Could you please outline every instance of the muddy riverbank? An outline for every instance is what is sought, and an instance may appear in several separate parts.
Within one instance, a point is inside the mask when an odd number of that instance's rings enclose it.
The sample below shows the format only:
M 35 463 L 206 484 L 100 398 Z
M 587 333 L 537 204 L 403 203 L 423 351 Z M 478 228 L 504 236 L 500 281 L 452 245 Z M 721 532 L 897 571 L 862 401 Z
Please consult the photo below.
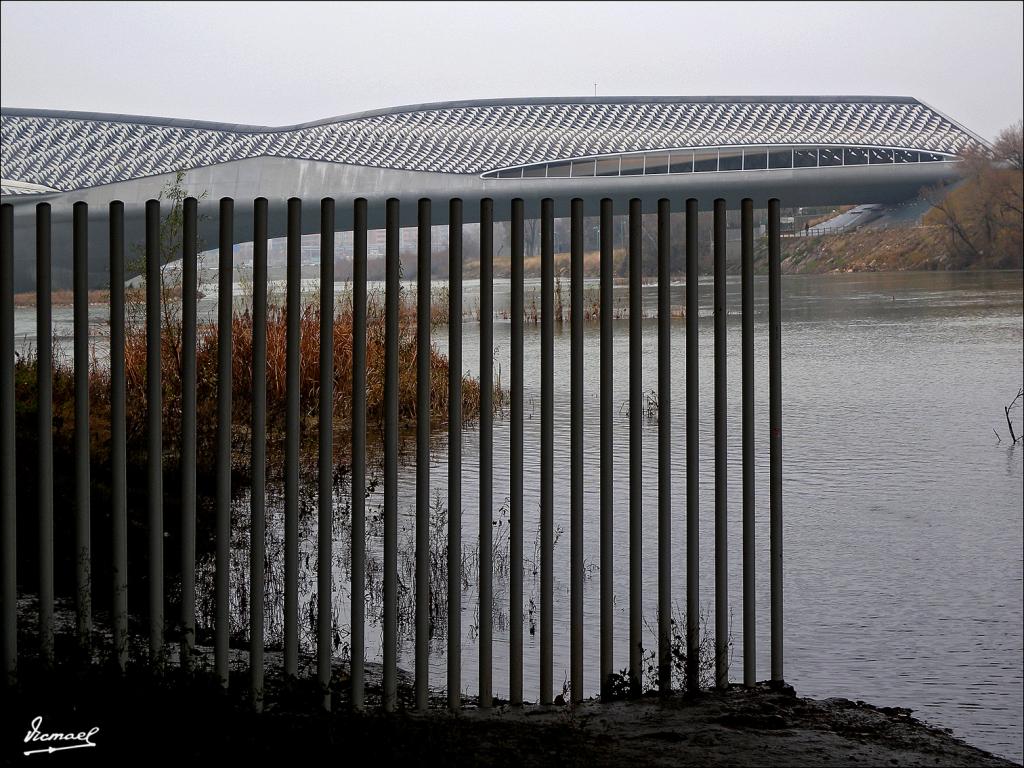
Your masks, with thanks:
M 43 717 L 38 729 L 44 733 L 98 730 L 91 738 L 96 747 L 75 750 L 68 764 L 115 764 L 160 758 L 162 762 L 218 758 L 241 760 L 335 758 L 355 752 L 374 755 L 386 765 L 511 765 L 538 764 L 604 766 L 1014 766 L 917 720 L 907 710 L 876 707 L 843 699 L 812 700 L 762 684 L 751 690 L 741 688 L 689 698 L 677 695 L 603 704 L 592 699 L 576 707 L 499 706 L 489 712 L 469 707 L 454 716 L 438 708 L 422 715 L 404 710 L 392 715 L 340 711 L 329 715 L 314 711 L 311 685 L 296 683 L 291 706 L 278 703 L 259 716 L 250 711 L 238 690 L 224 693 L 205 675 L 186 679 L 175 673 L 159 680 L 139 670 L 123 676 L 92 667 L 82 673 L 30 674 L 7 712 L 3 728 L 3 761 L 25 759 L 24 752 L 40 744 L 24 742 L 35 718 Z
M 955 766 L 1010 767 L 1013 763 L 967 744 L 947 731 L 916 720 L 909 709 L 881 707 L 842 698 L 819 700 L 799 697 L 790 686 L 761 683 L 749 690 L 740 686 L 693 696 L 648 694 L 640 698 L 603 703 L 592 698 L 576 706 L 510 706 L 499 698 L 491 710 L 480 709 L 471 697 L 456 715 L 444 710 L 443 690 L 433 691 L 433 708 L 424 713 L 413 712 L 412 675 L 399 671 L 398 711 L 387 716 L 379 711 L 381 672 L 379 664 L 366 665 L 367 710 L 359 713 L 350 709 L 348 662 L 335 658 L 331 685 L 334 713 L 319 711 L 315 659 L 302 656 L 298 678 L 284 678 L 280 651 L 266 652 L 265 712 L 254 714 L 248 700 L 248 652 L 238 647 L 230 651 L 230 686 L 223 690 L 212 673 L 213 648 L 198 645 L 194 672 L 184 673 L 178 663 L 178 644 L 169 638 L 166 671 L 158 676 L 145 665 L 145 639 L 135 636 L 126 673 L 110 668 L 109 634 L 98 631 L 92 664 L 59 663 L 55 670 L 43 670 L 31 653 L 39 642 L 22 600 L 20 643 L 24 653 L 17 687 L 3 691 L 5 717 L 0 734 L 0 764 L 28 760 L 32 750 L 83 744 L 83 740 L 25 740 L 34 733 L 83 735 L 97 729 L 87 741 L 95 746 L 69 750 L 67 763 L 111 765 L 160 758 L 161 762 L 202 759 L 302 759 L 358 753 L 375 755 L 387 765 L 518 765 L 538 763 L 589 766 Z M 71 613 L 63 605 L 58 612 L 57 659 L 74 658 Z

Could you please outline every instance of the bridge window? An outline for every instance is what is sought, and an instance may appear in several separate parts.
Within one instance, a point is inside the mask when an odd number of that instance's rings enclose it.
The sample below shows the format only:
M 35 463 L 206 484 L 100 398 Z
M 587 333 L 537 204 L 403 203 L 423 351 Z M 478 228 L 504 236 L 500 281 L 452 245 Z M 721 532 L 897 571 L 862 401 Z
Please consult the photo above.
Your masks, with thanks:
M 743 165 L 745 170 L 761 170 L 767 168 L 767 149 L 758 147 L 760 148 L 745 149 L 744 154 Z
M 792 149 L 784 149 L 782 150 L 771 150 L 769 153 L 769 168 L 791 168 L 793 164 Z
M 689 173 L 693 171 L 693 152 L 672 152 L 670 156 L 670 173 Z
M 592 160 L 574 160 L 572 163 L 572 177 L 591 177 L 595 175 L 595 160 L 591 159 Z
M 642 175 L 644 171 L 644 159 L 643 155 L 629 155 L 621 157 L 621 162 L 620 175 L 624 176 L 629 175 Z
M 740 149 L 722 149 L 719 154 L 719 171 L 729 171 L 742 170 L 743 166 L 743 151 Z
M 570 176 L 571 163 L 566 162 L 564 163 L 558 163 L 548 164 L 547 169 L 547 178 L 565 178 Z
M 646 157 L 645 174 L 663 174 L 668 172 L 669 157 L 669 153 L 660 153 L 656 154 L 648 154 Z
M 718 153 L 716 149 L 711 151 L 694 152 L 694 172 L 712 172 L 718 170 Z
M 899 164 L 923 162 L 948 162 L 958 160 L 955 156 L 939 153 L 865 146 L 855 147 L 767 147 L 759 146 L 670 150 L 563 160 L 486 172 L 484 178 L 568 178 L 676 174 L 680 173 L 825 167 L 862 165 Z
M 866 149 L 856 148 L 845 148 L 843 152 L 844 165 L 851 165 L 866 164 L 868 161 L 868 153 Z
M 843 164 L 842 150 L 837 148 L 827 147 L 820 147 L 818 153 L 820 166 L 839 166 Z
M 596 176 L 619 176 L 620 157 L 616 156 L 614 157 L 597 159 L 596 164 Z
M 812 167 L 817 167 L 818 163 L 818 151 L 816 148 L 794 150 L 793 166 L 797 168 Z

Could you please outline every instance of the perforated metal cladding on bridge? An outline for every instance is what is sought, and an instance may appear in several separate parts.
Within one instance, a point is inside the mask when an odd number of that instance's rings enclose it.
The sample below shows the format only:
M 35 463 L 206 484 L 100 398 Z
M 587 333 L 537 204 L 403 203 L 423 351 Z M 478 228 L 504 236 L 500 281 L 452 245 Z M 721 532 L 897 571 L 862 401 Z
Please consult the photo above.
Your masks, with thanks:
M 4 109 L 0 121 L 4 179 L 47 186 L 65 191 L 255 157 L 273 156 L 403 170 L 477 175 L 498 168 L 585 156 L 696 146 L 796 144 L 840 144 L 897 147 L 956 154 L 977 138 L 937 111 L 913 99 L 877 97 L 680 98 L 676 99 L 487 101 L 401 107 L 279 129 L 130 116 Z

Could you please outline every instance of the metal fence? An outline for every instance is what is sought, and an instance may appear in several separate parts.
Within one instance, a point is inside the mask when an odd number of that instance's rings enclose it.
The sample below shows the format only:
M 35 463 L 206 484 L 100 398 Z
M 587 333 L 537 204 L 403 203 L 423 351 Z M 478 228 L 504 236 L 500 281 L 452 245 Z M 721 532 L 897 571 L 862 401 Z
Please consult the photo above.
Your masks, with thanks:
M 698 427 L 699 413 L 697 199 L 685 200 L 686 289 L 685 441 L 673 440 L 671 425 L 670 200 L 657 203 L 658 528 L 658 687 L 671 689 L 672 451 L 686 450 L 686 677 L 688 691 L 699 689 Z M 386 200 L 383 562 L 383 709 L 397 708 L 399 199 Z M 49 203 L 36 206 L 36 287 L 38 324 L 38 651 L 44 665 L 54 665 L 53 343 L 51 334 L 51 220 Z M 161 371 L 160 365 L 160 201 L 145 204 L 148 474 L 149 662 L 156 670 L 166 666 Z M 125 240 L 123 203 L 109 203 L 113 659 L 121 669 L 128 663 L 126 435 L 125 433 Z M 365 595 L 367 200 L 350 202 L 351 222 L 337 220 L 334 199 L 320 201 L 320 285 L 334 284 L 334 240 L 336 228 L 354 230 L 352 420 L 351 595 Z M 73 206 L 75 595 L 78 649 L 88 652 L 92 637 L 87 208 Z M 447 691 L 448 707 L 460 708 L 463 200 L 449 199 L 448 611 Z M 511 704 L 522 704 L 523 653 L 524 200 L 511 200 L 510 575 L 509 690 Z M 493 200 L 482 199 L 480 209 L 479 706 L 492 706 Z M 8 684 L 18 680 L 12 205 L 3 205 L 0 232 L 0 477 L 2 477 L 3 657 Z M 230 518 L 233 200 L 220 200 L 214 671 L 227 687 Z M 189 666 L 195 644 L 197 199 L 183 201 L 181 663 Z M 299 308 L 302 200 L 287 201 L 284 674 L 296 675 L 298 658 Z M 540 691 L 542 705 L 553 702 L 553 199 L 541 200 Z M 572 702 L 583 699 L 583 200 L 571 200 L 570 677 Z M 641 200 L 629 200 L 629 683 L 640 694 L 642 534 Z M 726 201 L 714 201 L 715 685 L 728 686 L 727 444 L 726 444 Z M 612 696 L 612 199 L 600 201 L 600 648 L 602 699 Z M 768 200 L 771 681 L 783 681 L 780 201 Z M 742 200 L 742 578 L 744 685 L 755 682 L 753 200 Z M 253 201 L 253 382 L 250 595 L 264 594 L 268 200 Z M 415 704 L 427 708 L 430 371 L 429 354 L 417 356 Z M 320 291 L 319 563 L 330 563 L 332 514 L 333 291 Z M 431 199 L 418 200 L 417 348 L 430 349 Z M 331 568 L 318 571 L 318 674 L 324 707 L 331 708 Z M 351 600 L 351 705 L 364 707 L 365 601 Z M 250 699 L 261 709 L 264 677 L 262 600 L 252 600 L 250 610 Z
M 856 224 L 841 226 L 817 225 L 806 229 L 797 229 L 783 233 L 782 237 L 815 237 L 832 234 L 854 233 L 860 231 L 863 225 Z

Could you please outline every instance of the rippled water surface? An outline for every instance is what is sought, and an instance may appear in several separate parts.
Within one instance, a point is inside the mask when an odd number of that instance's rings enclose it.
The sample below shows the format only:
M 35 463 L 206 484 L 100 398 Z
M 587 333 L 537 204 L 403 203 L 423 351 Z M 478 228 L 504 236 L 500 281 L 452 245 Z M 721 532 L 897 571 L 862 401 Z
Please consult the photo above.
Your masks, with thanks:
M 878 705 L 903 706 L 980 747 L 1021 761 L 1024 694 L 1022 620 L 1022 529 L 1024 446 L 1010 447 L 1002 409 L 1022 385 L 1024 290 L 1020 273 L 952 274 L 919 273 L 784 277 L 783 282 L 785 585 L 785 676 L 803 696 L 860 698 Z M 569 413 L 568 324 L 555 337 L 555 524 L 562 529 L 555 548 L 555 688 L 560 688 L 569 664 Z M 585 693 L 598 692 L 598 361 L 598 327 L 585 329 Z M 729 562 L 733 649 L 731 679 L 742 680 L 739 279 L 729 283 Z M 767 292 L 763 278 L 757 285 L 757 675 L 769 676 L 768 595 Z M 628 550 L 628 422 L 623 405 L 627 400 L 627 321 L 616 321 L 615 510 L 616 670 L 627 664 Z M 710 613 L 713 608 L 713 452 L 711 284 L 701 282 L 701 596 Z M 684 321 L 673 322 L 673 603 L 685 606 L 685 500 Z M 538 527 L 539 477 L 539 328 L 528 324 L 526 343 L 526 558 L 534 559 Z M 644 611 L 648 624 L 656 624 L 656 421 L 644 427 Z M 477 425 L 468 423 L 463 442 L 463 543 L 469 557 L 477 532 Z M 347 645 L 348 577 L 347 487 L 338 493 L 335 614 L 343 644 Z M 477 692 L 476 580 L 470 567 L 463 595 L 463 691 Z M 507 696 L 507 583 L 499 576 L 495 583 L 494 693 Z M 413 562 L 415 470 L 411 454 L 400 472 L 401 565 Z M 509 366 L 508 282 L 495 287 L 495 362 L 507 386 Z M 656 389 L 656 288 L 645 287 L 644 389 Z M 303 606 L 315 588 L 315 497 L 307 497 L 303 527 Z M 508 495 L 508 422 L 495 422 L 495 516 Z M 537 698 L 539 636 L 525 632 L 525 691 Z M 443 502 L 447 478 L 444 432 L 435 439 L 431 487 Z M 465 369 L 475 373 L 479 360 L 478 327 L 467 319 L 463 352 Z M 431 681 L 441 687 L 445 679 L 445 641 L 440 632 L 432 643 Z M 238 538 L 232 580 L 244 586 L 248 564 L 245 535 Z M 528 630 L 539 587 L 527 562 L 524 614 Z M 367 652 L 379 660 L 381 628 L 370 601 Z M 398 664 L 413 670 L 413 641 L 405 631 Z M 379 530 L 371 524 L 371 582 L 380 554 Z M 19 309 L 18 333 L 31 332 L 32 312 Z M 466 307 L 475 307 L 475 284 L 466 281 Z M 447 348 L 446 327 L 433 329 L 439 348 Z M 268 504 L 279 515 L 280 496 L 272 489 Z M 673 302 L 682 305 L 684 287 L 673 286 Z M 527 307 L 539 287 L 535 281 L 527 286 Z M 379 492 L 370 499 L 370 514 L 381 500 Z M 644 645 L 655 647 L 649 630 Z
M 1022 529 L 1024 446 L 1010 447 L 1002 408 L 1021 387 L 1024 290 L 1020 273 L 873 275 L 784 277 L 783 354 L 786 677 L 803 696 L 860 698 L 880 705 L 905 706 L 973 743 L 1020 761 L 1022 756 L 1022 656 Z M 729 285 L 730 587 L 734 646 L 732 680 L 742 679 L 739 287 L 738 280 Z M 767 340 L 766 284 L 759 283 L 757 297 L 758 678 L 768 677 Z M 713 450 L 711 284 L 701 284 L 701 597 L 713 606 Z M 685 605 L 685 500 L 684 321 L 673 323 L 674 603 Z M 585 339 L 586 562 L 598 562 L 598 329 L 588 326 Z M 628 425 L 625 411 L 616 414 L 616 519 L 617 669 L 627 664 Z M 569 532 L 568 324 L 555 341 L 555 523 Z M 539 414 L 539 334 L 527 336 L 527 515 L 527 557 L 536 527 Z M 644 605 L 647 622 L 656 623 L 656 424 L 644 430 L 645 478 Z M 568 668 L 568 535 L 556 545 L 555 688 Z M 598 578 L 594 574 L 585 597 L 587 690 L 597 691 Z M 627 402 L 627 322 L 616 324 L 615 403 Z M 465 441 L 463 498 L 468 519 L 474 517 L 475 439 L 470 434 Z M 656 328 L 652 318 L 644 330 L 644 389 L 656 389 Z M 505 497 L 507 424 L 495 431 L 496 496 Z M 527 635 L 527 686 L 536 685 L 537 639 Z M 498 362 L 507 373 L 508 323 L 495 328 Z M 467 323 L 464 357 L 468 368 L 478 359 L 473 326 Z M 655 288 L 644 292 L 645 311 L 656 316 Z M 496 288 L 496 308 L 502 308 L 507 287 Z M 494 672 L 497 689 L 503 688 L 504 665 Z M 674 289 L 673 301 L 682 305 L 683 286 Z M 505 635 L 497 633 L 496 665 Z M 443 465 L 433 482 L 444 485 Z

